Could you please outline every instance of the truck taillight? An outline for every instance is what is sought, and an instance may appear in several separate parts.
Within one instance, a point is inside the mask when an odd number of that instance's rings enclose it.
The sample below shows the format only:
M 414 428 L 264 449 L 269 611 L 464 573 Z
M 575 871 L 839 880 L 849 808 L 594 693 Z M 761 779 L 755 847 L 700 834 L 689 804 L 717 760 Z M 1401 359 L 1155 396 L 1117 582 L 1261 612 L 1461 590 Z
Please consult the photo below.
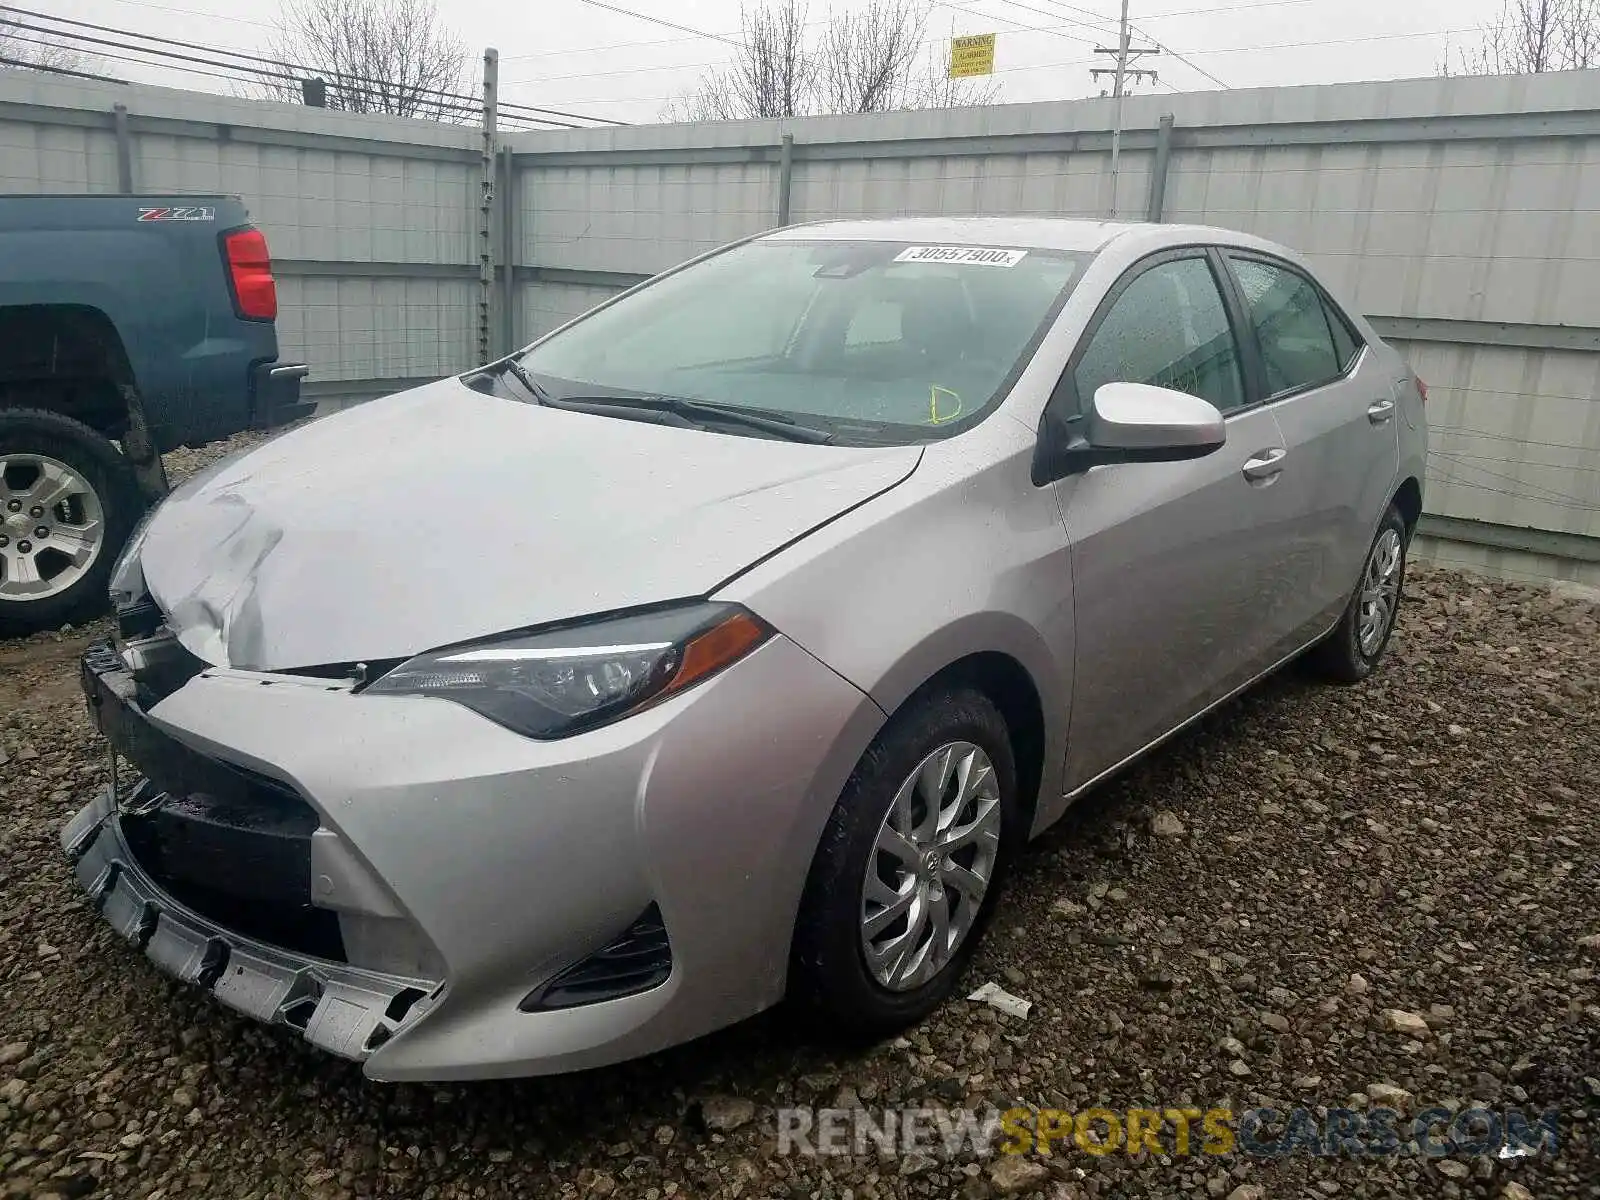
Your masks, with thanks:
M 274 320 L 277 314 L 277 302 L 275 282 L 272 272 L 266 239 L 259 230 L 247 229 L 228 234 L 222 239 L 232 282 L 236 309 L 239 316 L 249 319 Z

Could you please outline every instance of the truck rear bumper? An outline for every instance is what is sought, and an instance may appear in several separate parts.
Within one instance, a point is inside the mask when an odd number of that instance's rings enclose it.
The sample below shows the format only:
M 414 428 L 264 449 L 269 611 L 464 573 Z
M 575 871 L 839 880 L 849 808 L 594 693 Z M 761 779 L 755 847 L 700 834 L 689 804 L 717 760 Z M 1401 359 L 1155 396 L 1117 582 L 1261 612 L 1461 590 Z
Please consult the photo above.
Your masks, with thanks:
M 261 430 L 276 428 L 310 416 L 316 407 L 315 402 L 302 400 L 300 394 L 301 382 L 310 372 L 310 366 L 269 361 L 255 364 L 252 368 L 251 383 L 252 411 L 251 428 Z

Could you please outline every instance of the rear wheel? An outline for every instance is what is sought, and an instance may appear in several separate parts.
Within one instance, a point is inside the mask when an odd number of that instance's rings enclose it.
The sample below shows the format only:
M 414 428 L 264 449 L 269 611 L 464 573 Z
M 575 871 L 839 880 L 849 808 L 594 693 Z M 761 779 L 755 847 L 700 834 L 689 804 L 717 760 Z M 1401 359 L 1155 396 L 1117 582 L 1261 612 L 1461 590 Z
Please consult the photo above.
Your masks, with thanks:
M 874 1038 L 920 1020 L 940 1005 L 956 985 L 990 917 L 1008 865 L 1023 834 L 1013 752 L 1004 720 L 988 698 L 971 689 L 952 689 L 915 698 L 891 720 L 852 775 L 828 822 L 808 879 L 795 936 L 791 993 L 833 1032 Z
M 24 634 L 89 619 L 106 611 L 109 573 L 144 507 L 128 463 L 110 442 L 82 423 L 44 409 L 0 409 L 0 635 Z
M 1376 667 L 1392 636 L 1403 592 L 1407 546 L 1407 527 L 1398 509 L 1391 505 L 1372 543 L 1362 569 L 1362 575 L 1337 628 L 1311 651 L 1309 662 L 1319 672 L 1333 681 L 1351 683 L 1366 679 Z

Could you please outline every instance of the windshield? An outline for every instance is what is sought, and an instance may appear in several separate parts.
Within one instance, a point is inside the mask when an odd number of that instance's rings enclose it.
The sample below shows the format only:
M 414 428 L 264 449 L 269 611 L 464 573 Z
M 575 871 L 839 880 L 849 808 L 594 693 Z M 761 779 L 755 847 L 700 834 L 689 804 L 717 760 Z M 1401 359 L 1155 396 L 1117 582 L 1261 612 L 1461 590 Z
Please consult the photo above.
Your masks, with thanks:
M 667 395 L 776 414 L 837 431 L 838 440 L 913 441 L 952 433 L 982 417 L 1006 392 L 1064 300 L 1085 256 L 1037 249 L 908 245 L 904 242 L 782 241 L 750 242 L 675 273 L 580 321 L 522 354 L 520 363 L 553 397 Z

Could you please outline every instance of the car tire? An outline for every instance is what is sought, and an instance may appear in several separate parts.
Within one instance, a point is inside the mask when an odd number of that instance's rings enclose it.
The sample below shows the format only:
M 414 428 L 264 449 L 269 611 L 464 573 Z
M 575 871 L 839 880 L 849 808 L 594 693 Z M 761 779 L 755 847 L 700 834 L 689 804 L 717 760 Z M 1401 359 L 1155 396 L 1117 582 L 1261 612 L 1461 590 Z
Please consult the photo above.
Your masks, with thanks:
M 981 692 L 964 687 L 928 691 L 907 702 L 882 730 L 849 779 L 826 825 L 809 874 L 796 927 L 791 966 L 790 997 L 820 1031 L 852 1040 L 881 1037 L 923 1019 L 950 996 L 993 913 L 1009 864 L 1026 836 L 1009 731 L 997 707 Z M 898 936 L 909 951 L 899 959 L 902 978 L 885 980 L 868 961 L 868 910 L 882 927 L 875 935 L 886 948 Z M 914 841 L 923 865 L 911 871 L 909 850 L 899 858 L 878 849 L 891 822 L 894 829 L 910 827 L 934 835 Z M 885 876 L 899 879 L 913 897 L 903 918 L 887 913 Z M 930 937 L 919 969 L 911 925 L 919 912 Z M 938 829 L 968 832 L 973 841 L 946 854 Z M 942 767 L 945 787 L 937 808 L 926 799 L 937 787 Z M 893 970 L 893 948 L 877 959 L 878 972 Z M 945 951 L 934 950 L 933 931 L 941 928 L 941 908 Z M 950 823 L 926 817 L 930 810 L 949 815 Z M 971 897 L 976 882 L 987 882 L 975 904 Z M 869 867 L 879 882 L 869 886 Z
M 1337 627 L 1308 655 L 1308 662 L 1321 676 L 1339 683 L 1359 683 L 1374 672 L 1392 636 L 1403 593 L 1408 545 L 1408 529 L 1397 507 L 1390 505 L 1363 561 L 1361 575 Z
M 118 556 L 145 508 L 130 465 L 109 441 L 80 421 L 43 409 L 0 408 L 0 539 L 0 635 L 15 636 L 77 623 L 102 615 L 109 605 L 107 583 Z M 73 490 L 37 518 L 30 510 L 31 480 L 41 479 L 46 468 Z M 99 525 L 94 535 L 81 534 L 91 519 Z M 34 532 L 42 526 L 48 531 L 42 540 Z M 26 578 L 21 572 L 29 562 L 33 572 Z M 50 545 L 50 530 L 57 534 L 56 545 Z

